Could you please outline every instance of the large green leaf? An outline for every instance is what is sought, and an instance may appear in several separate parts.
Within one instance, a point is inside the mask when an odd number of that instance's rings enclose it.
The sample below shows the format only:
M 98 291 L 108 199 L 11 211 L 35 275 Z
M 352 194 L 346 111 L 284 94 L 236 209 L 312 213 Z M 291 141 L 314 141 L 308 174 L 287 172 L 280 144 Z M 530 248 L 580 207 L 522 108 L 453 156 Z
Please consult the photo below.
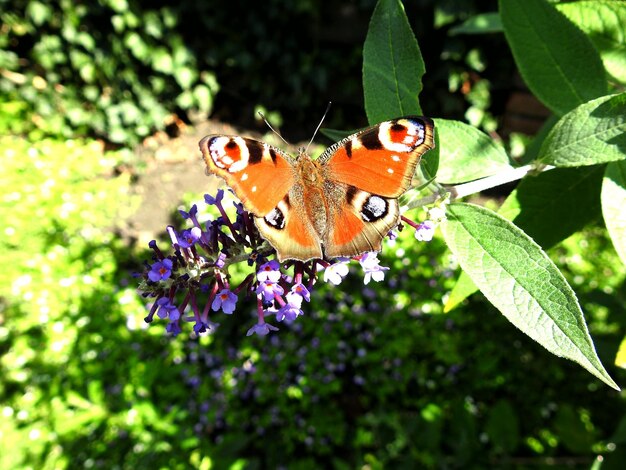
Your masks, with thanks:
M 626 161 L 612 162 L 607 165 L 602 186 L 601 196 L 603 217 L 614 246 L 623 263 L 626 264 Z
M 626 85 L 626 2 L 593 0 L 594 1 L 580 1 L 569 3 L 560 3 L 556 7 L 586 33 L 600 54 L 606 70 L 617 80 Z
M 599 191 L 604 171 L 603 166 L 555 169 L 543 172 L 535 176 L 530 175 L 524 178 L 517 187 L 507 198 L 497 213 L 511 221 L 546 250 L 565 239 L 599 217 L 600 213 L 600 202 Z M 464 299 L 478 290 L 467 274 L 462 271 L 446 302 L 445 310 L 450 311 L 460 304 Z
M 421 82 L 425 67 L 418 45 L 408 22 L 403 6 L 399 0 L 379 0 L 371 19 L 363 50 L 363 82 L 366 113 L 370 124 L 374 124 L 397 117 L 409 115 L 421 115 L 421 110 L 418 100 L 418 96 L 422 88 Z
M 561 13 L 545 0 L 500 0 L 500 13 L 506 37 L 512 50 L 515 61 L 526 83 L 533 93 L 548 107 L 560 116 L 581 104 L 607 93 L 606 74 L 600 57 L 588 37 Z
M 511 170 L 509 159 L 503 147 L 481 131 L 474 127 L 458 121 L 442 119 L 435 119 L 436 124 L 440 159 L 437 177 L 437 182 L 448 184 L 466 182 L 493 175 L 505 170 Z
M 445 239 L 461 266 L 490 302 L 495 306 L 519 329 L 554 354 L 575 361 L 591 373 L 613 388 L 620 390 L 603 367 L 596 353 L 575 294 L 558 269 L 537 243 L 512 223 L 495 213 L 483 207 L 462 203 L 455 203 L 448 206 L 448 220 L 441 225 Z
M 542 144 L 537 160 L 542 163 L 564 167 L 591 165 L 626 159 L 626 92 L 616 95 L 608 95 L 591 101 L 579 106 L 562 117 L 552 129 Z

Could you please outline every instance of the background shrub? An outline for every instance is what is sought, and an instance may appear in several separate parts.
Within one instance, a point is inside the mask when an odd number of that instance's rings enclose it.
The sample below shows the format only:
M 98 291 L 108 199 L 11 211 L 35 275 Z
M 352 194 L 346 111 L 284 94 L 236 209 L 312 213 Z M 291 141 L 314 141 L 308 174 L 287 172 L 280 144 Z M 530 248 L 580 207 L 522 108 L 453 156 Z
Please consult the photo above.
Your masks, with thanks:
M 0 37 L 0 127 L 16 132 L 37 131 L 34 135 L 96 135 L 110 142 L 132 144 L 151 133 L 176 122 L 176 117 L 202 119 L 213 109 L 224 120 L 249 126 L 255 125 L 257 106 L 282 114 L 286 133 L 292 139 L 308 139 L 328 100 L 335 103 L 326 123 L 331 127 L 355 128 L 365 125 L 360 77 L 362 62 L 362 43 L 375 0 L 346 1 L 274 0 L 247 4 L 244 9 L 236 2 L 148 2 L 137 0 L 91 0 L 83 2 L 32 0 L 0 0 L 3 33 Z M 495 128 L 494 114 L 501 114 L 511 86 L 512 61 L 501 60 L 507 51 L 502 36 L 451 36 L 446 34 L 455 23 L 478 12 L 495 10 L 496 2 L 438 2 L 423 0 L 405 5 L 419 41 L 429 45 L 423 50 L 430 67 L 422 100 L 424 109 L 431 114 L 459 118 L 466 113 L 474 124 Z

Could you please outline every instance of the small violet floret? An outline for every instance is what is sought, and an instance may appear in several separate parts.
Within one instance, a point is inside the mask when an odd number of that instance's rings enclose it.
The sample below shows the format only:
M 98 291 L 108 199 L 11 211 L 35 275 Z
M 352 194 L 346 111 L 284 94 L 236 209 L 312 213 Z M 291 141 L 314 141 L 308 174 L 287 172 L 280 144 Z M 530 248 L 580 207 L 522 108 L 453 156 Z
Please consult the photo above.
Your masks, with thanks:
M 431 241 L 434 235 L 435 226 L 434 222 L 430 220 L 426 220 L 418 225 L 415 232 L 415 238 L 419 241 Z
M 310 293 L 308 289 L 301 283 L 298 283 L 293 285 L 291 289 L 289 294 L 287 294 L 287 296 L 288 300 L 290 295 L 295 296 L 299 296 L 301 300 L 300 301 L 300 305 L 302 300 L 302 299 L 308 302 L 310 302 Z
M 213 311 L 217 311 L 221 309 L 225 314 L 232 314 L 236 308 L 237 296 L 233 292 L 228 289 L 222 289 L 215 297 L 212 303 L 211 307 Z
M 151 269 L 148 273 L 148 277 L 151 281 L 156 282 L 167 279 L 171 276 L 173 264 L 172 260 L 165 258 L 164 260 L 158 261 L 151 265 Z
M 344 258 L 338 258 L 335 263 L 327 267 L 324 272 L 324 281 L 329 282 L 335 285 L 339 285 L 342 281 L 344 277 L 349 273 L 349 269 L 347 264 L 349 260 Z
M 205 194 L 204 198 L 206 203 L 209 205 L 215 205 L 219 203 L 223 200 L 224 194 L 224 190 L 220 188 L 217 192 L 216 196 L 214 197 L 208 194 Z
M 193 218 L 196 217 L 198 209 L 196 204 L 193 204 L 189 212 L 183 211 L 185 210 L 180 210 L 178 211 L 181 216 L 185 219 Z
M 180 313 L 178 309 L 172 302 L 168 297 L 162 297 L 156 301 L 157 306 L 158 304 L 157 316 L 162 319 L 168 318 L 172 321 L 177 321 L 180 317 Z
M 364 284 L 368 284 L 372 280 L 379 282 L 383 280 L 385 275 L 385 271 L 389 269 L 388 267 L 384 267 L 379 265 L 379 261 L 376 252 L 367 252 L 360 258 L 360 263 L 365 272 L 364 280 Z
M 262 321 L 261 321 L 248 330 L 247 336 L 251 336 L 252 334 L 256 334 L 260 336 L 265 336 L 271 331 L 278 331 L 278 328 L 271 325 Z
M 179 243 L 182 248 L 188 248 L 195 244 L 200 238 L 202 233 L 200 227 L 194 227 L 189 230 L 184 230 L 178 238 Z
M 285 305 L 280 308 L 276 313 L 276 317 L 277 321 L 282 321 L 286 319 L 288 321 L 293 321 L 299 316 L 303 314 L 303 313 L 299 306 L 288 301 Z M 301 303 L 301 297 L 300 300 Z
M 280 296 L 284 294 L 284 290 L 276 281 L 267 280 L 260 282 L 256 290 L 256 295 L 262 295 L 265 302 L 273 302 L 276 296 Z
M 260 266 L 257 272 L 257 281 L 262 282 L 269 280 L 275 282 L 279 281 L 281 276 L 280 269 L 280 265 L 277 260 L 272 260 Z

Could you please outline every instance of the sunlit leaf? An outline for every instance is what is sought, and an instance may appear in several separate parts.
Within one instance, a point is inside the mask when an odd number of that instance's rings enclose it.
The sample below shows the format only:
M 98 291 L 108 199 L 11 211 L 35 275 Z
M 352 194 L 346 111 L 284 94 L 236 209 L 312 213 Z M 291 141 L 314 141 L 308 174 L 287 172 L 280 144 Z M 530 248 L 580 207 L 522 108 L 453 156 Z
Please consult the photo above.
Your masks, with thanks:
M 489 301 L 501 311 L 515 326 L 554 354 L 575 361 L 611 387 L 619 389 L 604 368 L 596 353 L 575 294 L 561 273 L 541 248 L 520 229 L 496 213 L 482 207 L 463 203 L 453 203 L 448 208 L 448 219 L 442 226 L 445 240 L 461 266 Z
M 399 0 L 379 0 L 372 16 L 363 49 L 363 82 L 366 114 L 371 125 L 397 117 L 422 114 L 417 97 L 422 89 L 422 77 L 425 71 L 425 66 L 416 40 L 411 29 L 402 4 Z

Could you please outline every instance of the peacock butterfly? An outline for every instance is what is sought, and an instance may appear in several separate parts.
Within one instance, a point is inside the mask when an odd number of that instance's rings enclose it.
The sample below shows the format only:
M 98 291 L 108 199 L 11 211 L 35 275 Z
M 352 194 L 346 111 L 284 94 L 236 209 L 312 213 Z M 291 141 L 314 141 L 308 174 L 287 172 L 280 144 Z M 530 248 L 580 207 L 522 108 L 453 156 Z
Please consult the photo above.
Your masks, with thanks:
M 276 250 L 280 260 L 292 259 L 306 261 L 316 258 L 350 257 L 369 251 L 380 251 L 382 239 L 400 222 L 398 197 L 409 189 L 413 175 L 422 155 L 434 147 L 434 124 L 429 118 L 414 116 L 408 116 L 381 123 L 351 135 L 327 148 L 321 156 L 314 160 L 301 148 L 296 158 L 265 143 L 237 136 L 211 135 L 204 137 L 199 144 L 208 171 L 222 177 L 233 190 L 248 211 L 254 214 L 256 224 L 261 234 Z

